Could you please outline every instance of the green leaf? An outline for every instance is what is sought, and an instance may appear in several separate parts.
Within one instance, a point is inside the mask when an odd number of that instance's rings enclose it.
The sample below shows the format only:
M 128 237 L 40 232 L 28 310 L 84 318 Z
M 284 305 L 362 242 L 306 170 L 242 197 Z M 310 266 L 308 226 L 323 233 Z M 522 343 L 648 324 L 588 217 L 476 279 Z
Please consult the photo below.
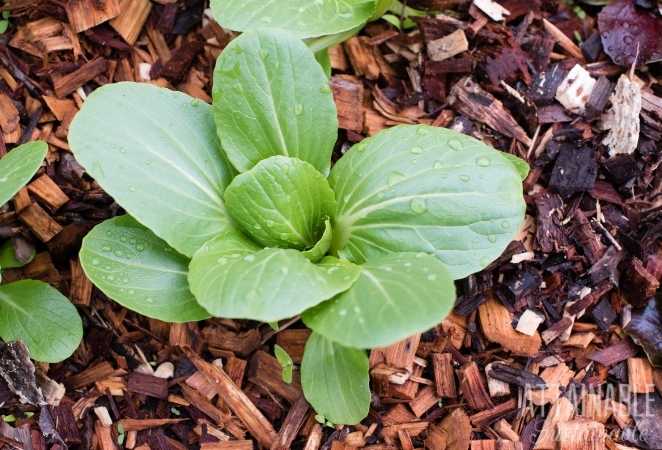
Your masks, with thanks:
M 231 179 L 231 170 L 222 155 L 214 124 L 210 106 L 184 94 L 146 84 L 125 82 L 103 86 L 92 93 L 72 123 L 69 135 L 69 142 L 77 159 L 105 190 L 130 214 L 182 254 L 190 256 L 205 242 L 229 226 L 222 199 L 222 192 Z
M 500 152 L 502 156 L 512 163 L 516 170 L 519 174 L 521 179 L 525 180 L 529 174 L 530 168 L 527 162 L 520 158 L 514 155 L 503 152 Z
M 34 258 L 36 252 L 33 247 L 30 254 L 26 255 L 26 260 L 22 261 L 17 258 L 16 253 L 13 242 L 9 240 L 0 245 L 0 267 L 9 268 L 18 268 L 23 267 L 31 262 Z
M 7 202 L 26 184 L 30 181 L 39 168 L 48 150 L 47 143 L 40 141 L 33 141 L 17 147 L 0 159 L 0 206 L 2 206 Z
M 416 126 L 398 126 L 384 131 L 352 147 L 334 166 L 329 181 L 336 194 L 338 208 L 334 224 L 334 241 L 331 251 L 356 262 L 362 262 L 375 256 L 396 252 L 423 252 L 434 254 L 447 265 L 453 277 L 458 279 L 480 270 L 498 257 L 517 232 L 525 211 L 520 172 L 511 163 L 512 159 L 472 138 L 447 129 L 420 125 Z
M 58 291 L 46 283 L 32 280 L 22 280 L 0 286 L 0 337 L 6 341 L 20 340 L 25 343 L 29 350 L 32 358 L 39 361 L 50 362 L 59 362 L 70 356 L 77 348 L 82 338 L 83 331 L 82 322 L 75 307 Z
M 215 118 L 220 138 L 231 162 L 241 172 L 248 170 L 260 161 L 274 155 L 292 156 L 308 162 L 326 176 L 330 166 L 330 158 L 337 136 L 337 119 L 335 106 L 326 75 L 312 53 L 301 41 L 283 32 L 249 31 L 232 41 L 221 54 L 215 67 L 213 91 Z
M 301 250 L 313 247 L 324 231 L 324 221 L 334 213 L 336 207 L 334 194 L 325 178 L 311 165 L 298 159 L 281 156 L 274 156 L 260 162 L 250 170 L 237 176 L 225 191 L 225 200 L 228 212 L 245 233 L 264 246 L 269 247 L 296 248 Z
M 276 358 L 281 366 L 282 370 L 282 378 L 285 383 L 291 384 L 292 380 L 293 372 L 293 361 L 289 354 L 279 345 L 275 344 L 274 347 L 274 353 Z
M 322 68 L 327 78 L 330 78 L 332 70 L 330 57 L 328 49 L 324 49 L 315 53 L 315 58 Z
M 320 303 L 349 288 L 358 276 L 359 268 L 348 262 L 331 257 L 324 258 L 318 265 L 313 264 L 299 251 L 287 249 L 260 248 L 238 233 L 229 231 L 204 245 L 194 256 L 190 264 L 189 279 L 192 291 L 200 304 L 211 314 L 218 317 L 255 320 L 271 322 L 295 316 L 305 310 Z
M 325 226 L 324 231 L 322 236 L 312 248 L 301 253 L 312 262 L 314 263 L 319 261 L 325 256 L 328 251 L 330 247 L 332 242 L 333 234 L 332 228 L 330 220 L 325 220 Z
M 214 17 L 220 25 L 231 30 L 244 32 L 262 28 L 276 29 L 288 32 L 299 38 L 305 38 L 333 34 L 348 30 L 363 24 L 375 13 L 375 0 L 287 0 L 283 1 L 275 0 L 211 0 L 211 6 Z
M 189 260 L 172 249 L 167 244 L 130 216 L 126 215 L 107 220 L 94 228 L 84 239 L 80 254 L 81 265 L 89 279 L 106 295 L 123 306 L 146 316 L 168 322 L 185 322 L 202 320 L 210 316 L 197 303 L 189 289 L 187 278 L 187 272 Z
M 366 417 L 369 411 L 371 396 L 369 386 L 369 369 L 368 358 L 364 351 L 346 347 L 331 341 L 314 332 L 307 341 L 301 366 L 301 381 L 305 397 L 318 414 L 334 423 L 351 425 L 356 424 Z
M 333 299 L 305 312 L 302 318 L 308 327 L 334 341 L 346 346 L 359 348 L 385 347 L 418 332 L 423 332 L 439 323 L 452 309 L 455 299 L 455 290 L 453 280 L 444 265 L 436 257 L 423 253 L 398 253 L 373 258 L 361 266 L 361 274 L 351 288 Z

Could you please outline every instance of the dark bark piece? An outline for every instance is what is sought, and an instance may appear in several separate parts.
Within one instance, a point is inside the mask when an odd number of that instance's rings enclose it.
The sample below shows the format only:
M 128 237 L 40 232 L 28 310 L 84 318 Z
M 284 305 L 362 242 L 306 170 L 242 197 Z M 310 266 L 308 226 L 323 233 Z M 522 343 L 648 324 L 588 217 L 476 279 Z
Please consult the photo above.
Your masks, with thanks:
M 70 444 L 82 444 L 82 438 L 70 405 L 68 404 L 62 404 L 51 408 L 51 412 L 57 431 L 65 443 Z
M 45 402 L 42 393 L 37 384 L 35 373 L 35 367 L 31 360 L 27 347 L 20 341 L 5 343 L 0 343 L 0 375 L 6 382 L 10 390 L 16 394 L 22 403 L 26 403 L 35 406 L 42 406 Z
M 662 309 L 658 301 L 654 298 L 649 300 L 646 306 L 642 311 L 634 312 L 631 320 L 624 330 L 638 344 L 643 348 L 653 365 L 657 367 L 662 367 Z
M 471 408 L 477 410 L 483 410 L 495 407 L 494 406 L 485 386 L 485 382 L 476 363 L 471 362 L 464 365 L 458 372 L 460 383 L 460 390 Z
M 581 147 L 577 148 L 571 144 L 562 146 L 553 168 L 549 186 L 563 196 L 567 197 L 575 193 L 588 191 L 592 189 L 596 181 L 598 168 L 595 152 L 591 147 Z
M 292 406 L 283 422 L 277 438 L 271 447 L 271 450 L 285 450 L 290 449 L 292 443 L 296 437 L 306 418 L 310 407 L 302 395 Z
M 511 384 L 515 384 L 524 388 L 531 389 L 542 389 L 546 387 L 546 382 L 540 377 L 526 370 L 511 367 L 501 363 L 493 363 L 487 373 L 489 377 Z
M 364 115 L 363 106 L 364 88 L 362 82 L 356 77 L 349 75 L 337 75 L 332 77 L 330 83 L 338 113 L 339 128 L 350 130 L 360 133 L 364 130 Z
M 168 383 L 166 379 L 160 378 L 138 372 L 134 372 L 129 375 L 127 385 L 128 391 L 137 393 L 157 398 L 164 399 L 168 398 Z
M 197 35 L 192 38 L 185 40 L 181 46 L 172 52 L 171 57 L 167 62 L 160 62 L 153 65 L 150 74 L 151 78 L 156 78 L 163 77 L 175 83 L 179 82 L 185 77 L 195 58 L 204 48 L 204 42 L 200 36 Z
M 546 253 L 558 252 L 564 250 L 568 245 L 567 238 L 564 230 L 561 224 L 563 203 L 562 199 L 558 195 L 548 192 L 545 192 L 535 197 L 535 203 L 537 210 L 537 217 L 536 240 L 541 250 Z
M 527 54 L 517 46 L 512 47 L 502 47 L 492 55 L 488 55 L 485 59 L 484 65 L 484 69 L 492 86 L 500 88 L 500 82 L 503 81 L 509 83 L 521 79 L 528 85 L 531 81 L 531 76 L 527 64 L 529 59 Z
M 537 117 L 540 124 L 550 124 L 557 123 L 570 122 L 574 119 L 572 117 L 566 114 L 566 110 L 561 105 L 557 104 L 551 104 L 553 105 L 542 106 L 537 109 Z
M 565 77 L 567 72 L 560 64 L 556 64 L 549 69 L 538 74 L 535 78 L 528 92 L 528 96 L 535 104 L 542 105 L 553 103 L 557 89 Z
M 607 367 L 615 365 L 635 355 L 638 350 L 635 346 L 630 343 L 628 339 L 625 339 L 617 343 L 613 344 L 608 347 L 592 353 L 587 356 L 588 359 L 595 361 Z
M 516 139 L 525 145 L 529 146 L 531 141 L 526 133 L 505 108 L 502 103 L 491 94 L 483 89 L 469 77 L 466 77 L 454 84 L 449 97 L 449 102 L 455 109 L 477 121 L 481 122 L 498 132 L 505 135 Z
M 582 248 L 586 257 L 594 264 L 602 257 L 606 250 L 604 244 L 602 244 L 600 236 L 594 231 L 589 221 L 584 212 L 577 208 L 574 213 L 574 217 L 576 224 L 573 228 L 573 237 Z
M 603 113 L 605 109 L 614 88 L 614 84 L 608 80 L 605 76 L 601 76 L 595 83 L 585 107 L 584 117 L 589 118 L 595 118 Z
M 641 260 L 634 257 L 626 263 L 622 283 L 622 292 L 628 302 L 637 307 L 642 307 L 646 305 L 649 299 L 655 296 L 655 294 L 660 285 L 659 281 L 647 271 Z
M 609 326 L 614 323 L 614 322 L 618 316 L 616 312 L 615 312 L 607 298 L 605 298 L 597 304 L 591 311 L 590 314 L 594 321 L 600 328 L 601 330 L 605 332 L 609 330 Z
M 601 38 L 599 32 L 595 31 L 585 40 L 584 40 L 580 46 L 583 54 L 587 61 L 592 62 L 597 61 L 602 51 L 602 43 Z
M 637 395 L 632 397 L 629 403 L 630 408 L 630 412 L 635 422 L 641 438 L 651 449 L 658 448 L 662 440 L 662 427 L 659 426 L 662 422 L 662 398 L 658 395 Z
M 105 58 L 99 57 L 82 66 L 73 72 L 63 76 L 53 78 L 53 84 L 56 94 L 60 98 L 64 98 L 69 95 L 88 82 L 92 80 L 106 71 L 108 66 L 108 62 Z
M 605 52 L 616 64 L 625 67 L 630 67 L 636 59 L 636 65 L 639 66 L 662 59 L 662 39 L 660 39 L 660 27 L 662 20 L 653 12 L 635 6 L 632 0 L 619 0 L 603 8 L 598 16 L 598 26 L 601 34 L 602 42 Z
M 618 185 L 623 185 L 638 175 L 637 164 L 635 158 L 631 155 L 617 155 L 605 161 L 604 166 L 610 175 L 612 180 Z
M 624 255 L 623 251 L 619 250 L 614 246 L 610 246 L 604 253 L 602 257 L 593 264 L 589 270 L 589 274 L 593 283 L 597 284 L 605 280 L 609 280 L 614 285 L 618 284 L 620 276 L 618 267 Z

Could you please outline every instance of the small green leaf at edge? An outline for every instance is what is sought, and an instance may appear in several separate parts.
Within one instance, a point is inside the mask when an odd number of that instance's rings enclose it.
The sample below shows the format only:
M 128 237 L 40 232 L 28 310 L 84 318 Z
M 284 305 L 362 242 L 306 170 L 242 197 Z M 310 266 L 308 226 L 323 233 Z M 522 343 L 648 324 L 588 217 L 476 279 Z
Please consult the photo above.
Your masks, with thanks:
M 329 339 L 349 347 L 358 348 L 385 347 L 418 332 L 424 332 L 437 324 L 452 310 L 455 300 L 455 288 L 453 280 L 445 266 L 436 257 L 423 253 L 395 253 L 371 259 L 361 266 L 361 274 L 358 279 L 348 290 L 304 313 L 302 319 L 309 328 Z
M 37 250 L 32 249 L 32 253 L 30 257 L 26 262 L 22 262 L 17 259 L 14 246 L 11 239 L 0 245 L 0 267 L 3 267 L 7 269 L 12 268 L 18 268 L 23 267 L 28 264 L 33 260 Z
M 189 260 L 172 249 L 162 240 L 130 216 L 126 215 L 106 220 L 92 229 L 83 240 L 80 256 L 81 265 L 89 279 L 107 296 L 123 306 L 148 317 L 168 322 L 181 323 L 206 319 L 210 315 L 199 306 L 189 289 L 187 275 Z
M 369 385 L 369 367 L 368 358 L 365 351 L 346 347 L 329 340 L 317 333 L 312 333 L 306 342 L 303 359 L 301 366 L 301 383 L 306 400 L 311 404 L 317 413 L 333 423 L 351 425 L 356 424 L 366 417 L 369 411 L 371 396 Z
M 290 33 L 298 38 L 308 38 L 329 35 L 347 31 L 365 23 L 375 12 L 376 6 L 375 0 L 355 0 L 351 2 L 339 2 L 335 0 L 289 0 L 282 2 L 266 2 L 262 0 L 211 0 L 211 7 L 214 18 L 223 27 L 231 30 L 244 32 L 256 29 L 264 28 L 275 29 Z M 339 10 L 339 5 L 349 6 L 348 10 Z
M 236 176 L 226 189 L 224 197 L 227 211 L 244 233 L 255 241 L 266 247 L 292 248 L 301 250 L 314 246 L 324 232 L 324 220 L 333 215 L 336 208 L 335 196 L 325 177 L 310 164 L 300 159 L 277 155 L 260 161 L 248 171 Z
M 225 212 L 222 198 L 223 190 L 230 182 L 232 171 L 224 156 L 218 139 L 210 105 L 185 94 L 145 83 L 121 82 L 102 86 L 89 95 L 83 107 L 72 122 L 68 139 L 74 155 L 92 177 L 133 217 L 182 254 L 189 257 L 205 242 L 231 226 L 229 218 Z
M 219 56 L 214 72 L 213 93 L 214 116 L 218 132 L 227 156 L 235 168 L 240 172 L 246 171 L 262 160 L 275 155 L 296 157 L 309 163 L 326 176 L 329 171 L 332 151 L 337 139 L 337 112 L 327 77 L 311 51 L 303 42 L 283 32 L 261 30 L 246 32 L 231 42 Z M 297 71 L 291 70 L 296 65 Z
M 529 174 L 530 168 L 529 164 L 524 160 L 514 155 L 505 152 L 501 152 L 501 155 L 509 161 L 510 161 L 520 176 L 522 180 L 525 180 Z
M 30 181 L 39 168 L 47 153 L 48 149 L 48 145 L 42 141 L 33 141 L 19 146 L 13 149 L 0 159 L 0 207 L 6 203 L 26 184 Z
M 402 252 L 422 252 L 434 254 L 446 265 L 455 279 L 463 278 L 484 268 L 499 256 L 517 233 L 524 217 L 525 207 L 520 171 L 512 164 L 513 159 L 473 138 L 448 129 L 422 125 L 403 125 L 384 130 L 352 147 L 334 166 L 329 181 L 336 194 L 338 209 L 334 222 L 334 241 L 330 252 L 358 263 L 383 254 Z
M 331 61 L 328 49 L 324 49 L 315 53 L 315 58 L 322 68 L 327 78 L 330 79 L 332 71 Z
M 357 278 L 360 270 L 350 262 L 331 257 L 324 258 L 317 264 L 311 263 L 301 252 L 290 249 L 261 248 L 237 232 L 229 231 L 207 243 L 194 255 L 189 267 L 189 282 L 193 293 L 201 306 L 214 316 L 235 319 L 247 319 L 269 322 L 290 318 L 313 306 L 318 304 L 349 288 Z
M 324 257 L 328 251 L 331 245 L 333 237 L 333 231 L 331 221 L 327 219 L 325 222 L 325 228 L 322 236 L 314 246 L 310 249 L 302 252 L 302 254 L 312 262 L 316 263 Z
M 292 383 L 293 373 L 293 361 L 289 354 L 288 354 L 286 350 L 277 344 L 274 344 L 274 354 L 276 358 L 281 366 L 282 370 L 282 378 L 285 383 L 290 384 Z
M 38 361 L 49 362 L 60 362 L 73 354 L 82 339 L 83 332 L 82 321 L 76 309 L 67 298 L 54 288 L 44 282 L 33 280 L 22 280 L 0 286 L 0 337 L 6 341 L 20 340 L 28 347 L 31 357 Z

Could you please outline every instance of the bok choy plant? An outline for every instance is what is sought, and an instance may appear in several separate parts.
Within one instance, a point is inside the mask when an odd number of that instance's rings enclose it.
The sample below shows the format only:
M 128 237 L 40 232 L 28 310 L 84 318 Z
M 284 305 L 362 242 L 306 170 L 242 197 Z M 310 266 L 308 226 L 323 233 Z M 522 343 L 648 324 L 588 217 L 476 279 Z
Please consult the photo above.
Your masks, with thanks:
M 328 81 L 309 48 L 297 38 L 279 31 L 248 31 L 232 41 L 219 56 L 214 73 L 212 106 L 186 95 L 147 84 L 121 83 L 104 86 L 92 93 L 71 125 L 69 142 L 77 158 L 97 182 L 124 207 L 128 215 L 110 219 L 95 227 L 84 241 L 80 256 L 85 273 L 106 295 L 126 307 L 150 317 L 173 322 L 201 320 L 211 316 L 272 322 L 298 316 L 314 331 L 306 345 L 301 371 L 304 394 L 318 413 L 334 423 L 358 423 L 368 412 L 370 401 L 367 348 L 386 346 L 439 323 L 454 305 L 454 280 L 480 270 L 499 255 L 517 232 L 525 210 L 521 182 L 529 168 L 523 161 L 495 150 L 474 139 L 449 130 L 424 125 L 392 127 L 355 145 L 331 168 L 331 158 L 338 132 L 336 111 Z
M 47 362 L 57 362 L 65 359 L 73 353 L 81 341 L 83 332 L 81 320 L 74 306 L 57 290 L 44 282 L 32 280 L 23 280 L 0 285 L 0 337 L 6 341 L 21 340 L 27 347 L 32 357 L 37 360 Z M 48 149 L 46 142 L 36 141 L 24 144 L 12 150 L 0 160 L 0 207 L 6 204 L 36 173 L 45 157 Z M 25 264 L 16 257 L 12 246 L 2 246 L 0 262 L 5 268 L 16 268 Z

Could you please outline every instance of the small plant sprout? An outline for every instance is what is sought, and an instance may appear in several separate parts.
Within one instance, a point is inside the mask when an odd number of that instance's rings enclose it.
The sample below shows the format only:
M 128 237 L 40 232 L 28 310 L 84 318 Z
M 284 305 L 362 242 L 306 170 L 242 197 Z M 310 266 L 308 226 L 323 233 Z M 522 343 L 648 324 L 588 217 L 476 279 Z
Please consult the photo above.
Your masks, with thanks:
M 455 298 L 454 281 L 484 268 L 500 254 L 517 232 L 525 211 L 521 182 L 529 169 L 524 162 L 453 131 L 425 125 L 393 127 L 352 146 L 331 168 L 331 157 L 337 138 L 337 115 L 327 78 L 310 50 L 300 39 L 279 31 L 248 31 L 232 41 L 221 54 L 215 67 L 212 106 L 183 94 L 147 84 L 121 83 L 104 86 L 92 93 L 71 125 L 69 141 L 76 156 L 90 174 L 129 214 L 100 223 L 84 240 L 80 256 L 83 269 L 96 286 L 116 302 L 147 316 L 170 322 L 188 322 L 213 316 L 273 323 L 299 315 L 313 332 L 307 342 L 300 370 L 305 397 L 325 420 L 339 424 L 356 424 L 368 414 L 370 399 L 367 349 L 385 346 L 437 325 L 452 308 Z M 275 349 L 284 369 L 292 365 Z M 366 18 L 373 8 L 366 2 Z
M 83 332 L 81 320 L 75 308 L 63 294 L 44 282 L 32 280 L 23 280 L 0 285 L 0 337 L 6 341 L 20 340 L 26 345 L 35 360 L 47 362 L 59 362 L 70 356 L 80 344 Z M 48 150 L 47 143 L 36 141 L 24 144 L 12 150 L 0 160 L 0 207 L 4 205 L 32 178 L 39 168 Z M 20 267 L 32 259 L 20 260 L 10 242 L 0 244 L 0 264 L 6 268 Z

